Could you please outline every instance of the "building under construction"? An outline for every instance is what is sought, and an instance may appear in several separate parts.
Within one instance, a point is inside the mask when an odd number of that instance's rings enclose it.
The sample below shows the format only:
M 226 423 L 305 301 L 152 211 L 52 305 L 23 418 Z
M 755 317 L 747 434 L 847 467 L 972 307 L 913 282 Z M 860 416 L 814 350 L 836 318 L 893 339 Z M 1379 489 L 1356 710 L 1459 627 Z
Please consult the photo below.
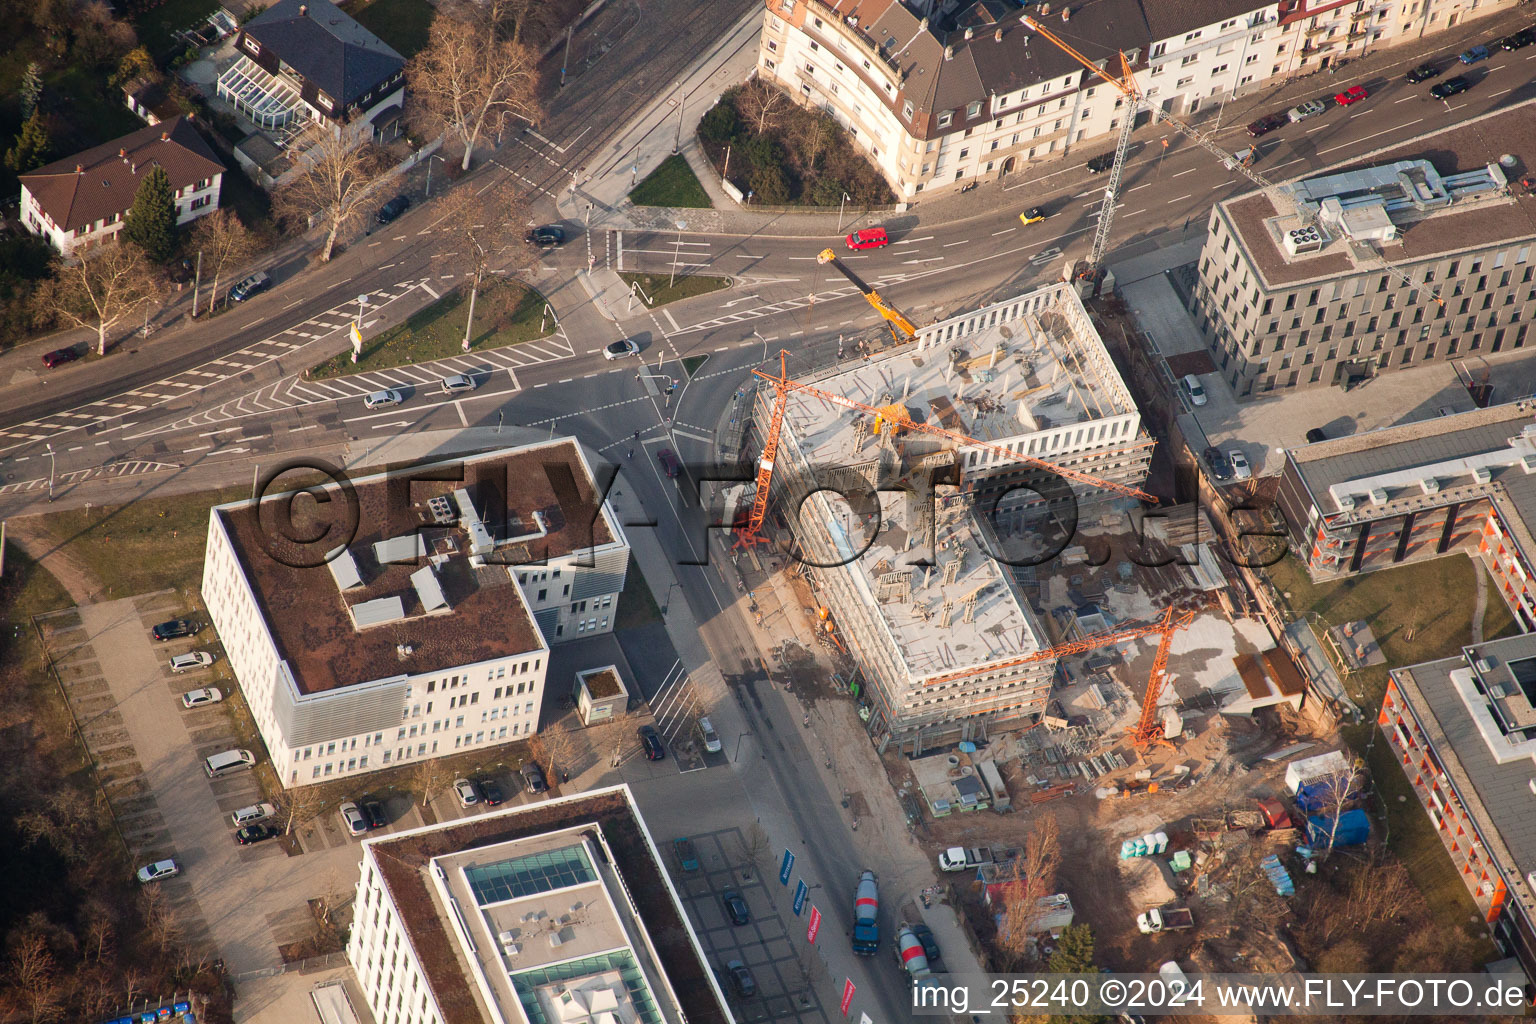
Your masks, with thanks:
M 820 599 L 862 670 L 873 735 L 920 747 L 980 736 L 1002 724 L 1031 721 L 1046 708 L 1056 660 L 1032 658 L 1050 643 L 1015 581 L 1010 564 L 1041 564 L 1065 546 L 1086 507 L 1138 495 L 1154 447 L 1128 391 L 1071 286 L 1056 284 L 921 329 L 913 343 L 799 381 L 787 394 L 771 486 L 773 516 L 793 533 Z M 764 385 L 755 404 L 753 447 L 761 451 L 777 397 L 774 386 Z M 818 391 L 861 404 L 863 410 L 820 396 Z

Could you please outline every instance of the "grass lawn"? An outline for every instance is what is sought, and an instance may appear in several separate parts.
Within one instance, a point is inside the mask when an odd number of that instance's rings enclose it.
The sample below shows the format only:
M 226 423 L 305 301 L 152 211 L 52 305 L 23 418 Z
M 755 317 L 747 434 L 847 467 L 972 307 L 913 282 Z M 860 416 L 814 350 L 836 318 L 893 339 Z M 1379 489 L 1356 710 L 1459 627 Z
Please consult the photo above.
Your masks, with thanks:
M 456 290 L 410 317 L 404 324 L 365 341 L 361 358 L 352 364 L 350 351 L 338 355 L 309 370 L 310 377 L 321 379 L 424 362 L 462 354 L 462 342 L 468 309 L 467 293 Z M 552 320 L 540 330 L 545 300 L 541 294 L 512 279 L 493 279 L 482 285 L 476 301 L 474 333 L 471 350 L 492 349 L 534 340 L 553 332 Z
M 732 282 L 730 278 L 701 275 L 679 275 L 674 279 L 669 276 L 624 272 L 620 272 L 620 277 L 628 284 L 638 283 L 643 294 L 650 302 L 650 308 L 662 306 L 675 301 L 720 290 L 729 287 Z
M 663 163 L 628 194 L 630 199 L 636 206 L 650 206 L 707 209 L 713 207 L 708 195 L 682 155 L 678 154 L 666 158 Z
M 427 44 L 433 9 L 425 0 L 371 0 L 371 2 L 344 4 L 343 10 L 409 60 Z
M 125 105 L 120 91 L 106 86 L 104 78 L 79 67 L 71 67 L 45 76 L 45 94 L 50 94 L 70 128 L 66 138 L 53 137 L 53 154 L 57 156 L 82 150 L 144 128 L 144 124 Z
M 166 0 L 162 5 L 142 13 L 133 21 L 140 40 L 152 54 L 160 57 L 172 52 L 179 52 L 181 48 L 174 40 L 174 32 L 201 22 L 218 8 L 217 0 Z
M 641 626 L 662 620 L 659 607 L 636 561 L 630 558 L 625 584 L 620 596 L 614 627 L 616 631 Z
M 0 578 L 0 634 L 9 639 L 1 649 L 0 664 L 14 664 L 27 679 L 43 679 L 44 661 L 31 622 L 32 616 L 43 612 L 72 607 L 74 602 L 51 574 L 34 564 L 15 543 L 7 543 L 4 554 L 4 576 Z
M 687 357 L 683 361 L 683 368 L 685 375 L 690 378 L 695 375 L 702 366 L 709 358 L 708 354 Z
M 108 587 L 111 598 L 172 588 L 196 591 L 200 588 L 210 506 L 250 495 L 250 487 L 246 485 L 188 495 L 145 499 L 121 506 L 103 506 L 52 513 L 45 520 L 47 531 L 58 544 L 63 544 Z

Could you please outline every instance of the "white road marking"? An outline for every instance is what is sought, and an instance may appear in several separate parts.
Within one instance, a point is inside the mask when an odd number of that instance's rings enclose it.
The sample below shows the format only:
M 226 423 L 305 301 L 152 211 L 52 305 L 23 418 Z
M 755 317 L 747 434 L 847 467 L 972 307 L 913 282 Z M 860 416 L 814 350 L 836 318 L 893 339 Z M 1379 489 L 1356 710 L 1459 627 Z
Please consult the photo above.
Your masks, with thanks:
M 1368 140 L 1406 128 L 1421 122 L 1423 118 L 1418 118 L 1413 121 L 1374 133 L 1363 138 L 1318 151 L 1321 155 L 1340 149 L 1349 147 Z
M 1403 102 L 1407 102 L 1419 98 L 1415 96 L 1411 95 L 1410 96 L 1406 96 L 1398 100 L 1394 101 L 1395 104 L 1399 104 Z
M 1171 204 L 1187 199 L 1192 198 L 1192 195 L 1186 195 L 1169 200 L 1167 204 Z
M 951 247 L 972 244 L 968 239 L 951 243 L 945 243 L 940 247 Z
M 199 451 L 207 450 L 213 446 L 207 445 L 192 448 L 184 449 L 184 453 L 190 453 Z
M 1178 172 L 1171 176 L 1175 178 L 1189 173 L 1193 173 L 1196 168 L 1190 168 L 1183 171 Z
M 992 232 L 992 236 L 995 237 L 1009 233 L 1017 229 L 1013 227 L 1012 227 L 998 231 Z
M 933 262 L 943 260 L 942 256 L 936 257 L 903 261 L 904 264 L 920 264 L 928 262 Z
M 461 425 L 467 429 L 469 426 L 461 401 L 456 400 L 452 403 L 458 412 L 461 421 Z
M 682 329 L 670 312 L 671 311 L 664 308 L 662 312 L 665 317 L 672 326 L 674 332 L 679 333 L 683 330 Z
M 1152 183 L 1144 183 L 1144 184 L 1135 186 L 1126 191 L 1134 191 L 1142 188 L 1149 187 Z

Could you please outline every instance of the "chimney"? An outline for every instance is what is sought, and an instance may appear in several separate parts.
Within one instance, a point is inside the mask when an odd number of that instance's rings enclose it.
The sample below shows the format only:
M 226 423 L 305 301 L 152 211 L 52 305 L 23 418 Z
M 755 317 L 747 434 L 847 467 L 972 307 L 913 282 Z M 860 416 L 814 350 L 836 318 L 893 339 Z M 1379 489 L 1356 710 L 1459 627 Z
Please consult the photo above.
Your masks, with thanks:
M 930 23 L 928 18 L 924 17 L 921 21 L 919 27 L 919 32 L 924 32 L 928 30 Z
M 1042 5 L 1041 12 L 1042 17 L 1049 16 L 1051 8 L 1049 3 L 1045 3 L 1047 4 Z
M 163 131 L 161 137 L 161 141 L 169 141 L 169 135 L 167 131 Z
M 944 57 L 945 61 L 949 61 L 953 59 L 954 53 L 954 46 L 946 46 L 944 52 Z
M 79 164 L 77 163 L 75 171 L 76 174 L 83 174 L 83 164 Z
M 1068 22 L 1070 17 L 1070 7 L 1064 6 L 1061 13 L 1061 18 L 1064 23 Z
M 307 4 L 301 4 L 299 7 L 299 17 L 307 17 L 308 8 Z
M 999 27 L 994 34 L 994 42 L 1001 43 L 1003 39 L 1003 30 Z
M 126 148 L 120 148 L 119 153 L 119 158 L 126 160 Z
M 967 27 L 964 31 L 964 39 L 968 41 L 972 40 L 974 33 L 974 29 L 971 27 Z

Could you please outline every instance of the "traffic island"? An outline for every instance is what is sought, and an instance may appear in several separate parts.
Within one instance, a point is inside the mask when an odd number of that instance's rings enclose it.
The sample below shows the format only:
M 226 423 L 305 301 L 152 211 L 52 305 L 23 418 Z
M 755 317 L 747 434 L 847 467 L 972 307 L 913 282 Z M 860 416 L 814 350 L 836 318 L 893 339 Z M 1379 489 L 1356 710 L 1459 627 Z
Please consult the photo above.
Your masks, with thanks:
M 732 278 L 700 275 L 679 275 L 675 277 L 629 272 L 619 272 L 620 277 L 630 289 L 632 294 L 638 295 L 648 308 L 654 308 L 684 299 L 694 297 L 730 287 L 733 282 Z

